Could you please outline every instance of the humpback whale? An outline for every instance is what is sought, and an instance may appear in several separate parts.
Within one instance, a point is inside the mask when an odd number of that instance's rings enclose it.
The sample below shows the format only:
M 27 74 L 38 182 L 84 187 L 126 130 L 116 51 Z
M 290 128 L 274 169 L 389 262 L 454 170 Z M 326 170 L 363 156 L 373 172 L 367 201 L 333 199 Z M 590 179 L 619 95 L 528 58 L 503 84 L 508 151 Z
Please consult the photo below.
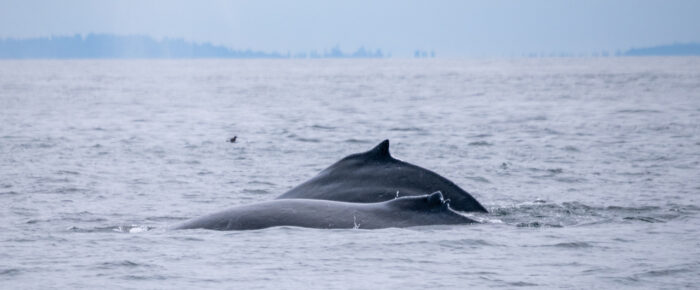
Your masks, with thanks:
M 347 229 L 357 228 L 364 229 L 373 229 L 395 227 L 405 227 L 431 225 L 445 225 L 474 223 L 474 221 L 455 212 L 450 209 L 449 203 L 439 191 L 428 195 L 399 197 L 388 201 L 373 203 L 357 203 L 312 199 L 280 199 L 239 206 L 216 213 L 189 220 L 175 227 L 174 229 L 248 230 L 260 229 L 278 226 L 292 226 L 324 229 L 328 228 Z
M 311 179 L 295 187 L 278 197 L 278 199 L 316 199 L 349 202 L 370 203 L 390 200 L 400 196 L 413 196 L 422 195 L 428 192 L 441 191 L 445 198 L 449 199 L 451 208 L 463 212 L 488 212 L 475 198 L 451 181 L 430 170 L 393 158 L 389 151 L 389 140 L 385 140 L 367 152 L 349 155 L 327 168 Z

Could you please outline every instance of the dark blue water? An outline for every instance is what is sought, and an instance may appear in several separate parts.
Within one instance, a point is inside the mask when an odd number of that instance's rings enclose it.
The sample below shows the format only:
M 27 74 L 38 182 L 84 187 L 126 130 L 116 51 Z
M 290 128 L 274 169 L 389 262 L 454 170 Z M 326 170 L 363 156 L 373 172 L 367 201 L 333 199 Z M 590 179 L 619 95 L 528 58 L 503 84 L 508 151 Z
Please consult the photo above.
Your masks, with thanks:
M 87 288 L 351 288 L 513 288 L 519 286 L 545 288 L 696 288 L 700 280 L 700 58 L 608 58 L 596 59 L 449 60 L 150 60 L 0 61 L 0 289 Z M 388 137 L 394 157 L 434 170 L 463 187 L 490 209 L 490 215 L 470 215 L 482 224 L 374 230 L 322 230 L 285 227 L 243 232 L 221 232 L 201 230 L 169 231 L 165 228 L 186 219 L 241 204 L 272 199 L 346 155 L 367 150 Z M 235 134 L 239 137 L 236 144 L 224 142 Z

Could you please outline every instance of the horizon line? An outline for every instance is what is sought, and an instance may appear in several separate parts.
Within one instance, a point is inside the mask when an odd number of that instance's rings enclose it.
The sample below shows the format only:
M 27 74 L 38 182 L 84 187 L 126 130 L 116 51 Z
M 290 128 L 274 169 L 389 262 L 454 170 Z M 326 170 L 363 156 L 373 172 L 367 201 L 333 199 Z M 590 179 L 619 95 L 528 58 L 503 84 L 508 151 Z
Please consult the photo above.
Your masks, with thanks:
M 338 44 L 322 50 L 314 49 L 292 51 L 288 48 L 285 53 L 274 50 L 237 49 L 233 47 L 209 42 L 189 41 L 182 37 L 155 37 L 143 34 L 81 33 L 70 35 L 52 35 L 40 37 L 0 37 L 0 59 L 104 59 L 108 58 L 125 59 L 137 59 L 236 58 L 269 58 L 292 59 L 357 58 L 394 58 L 391 52 L 386 53 L 379 49 L 366 49 L 363 44 L 355 52 L 345 53 Z M 617 49 L 613 51 L 603 50 L 586 53 L 574 53 L 562 51 L 534 52 L 495 56 L 452 56 L 446 58 L 587 58 L 643 56 L 689 56 L 700 55 L 700 42 L 677 42 L 645 47 L 633 47 L 625 50 Z M 437 54 L 434 49 L 414 49 L 411 56 L 397 58 L 436 58 Z

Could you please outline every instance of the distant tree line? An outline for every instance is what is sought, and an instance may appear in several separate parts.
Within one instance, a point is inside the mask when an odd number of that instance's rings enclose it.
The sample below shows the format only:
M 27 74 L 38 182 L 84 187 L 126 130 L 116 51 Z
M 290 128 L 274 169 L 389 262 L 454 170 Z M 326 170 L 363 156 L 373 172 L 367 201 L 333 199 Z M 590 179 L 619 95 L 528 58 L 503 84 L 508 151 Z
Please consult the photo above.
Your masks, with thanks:
M 627 56 L 695 56 L 700 55 L 700 43 L 674 43 L 676 44 L 656 46 L 644 48 L 634 48 L 626 51 L 625 54 Z
M 24 39 L 0 39 L 0 58 L 11 58 L 15 59 L 32 58 L 168 58 L 384 58 L 385 54 L 380 50 L 370 50 L 360 47 L 357 51 L 350 53 L 344 53 L 338 45 L 329 50 L 322 53 L 314 51 L 293 54 L 250 50 L 237 50 L 208 43 L 194 43 L 179 39 L 171 39 L 167 38 L 159 40 L 146 36 L 133 35 L 125 36 L 106 34 L 89 34 L 84 37 L 80 35 Z
M 346 53 L 342 51 L 338 44 L 332 48 L 321 53 L 315 50 L 313 50 L 307 53 L 303 52 L 295 54 L 294 57 L 297 58 L 379 58 L 390 57 L 390 55 L 386 55 L 379 49 L 373 51 L 365 48 L 361 47 L 354 52 L 350 53 Z
M 604 51 L 589 53 L 583 53 L 575 54 L 564 52 L 538 53 L 530 53 L 522 56 L 531 57 L 603 57 L 616 56 L 620 57 L 629 56 L 700 56 L 700 43 L 674 43 L 676 44 L 653 46 L 654 47 L 637 48 L 633 48 L 625 51 L 617 50 L 614 52 Z
M 435 58 L 436 55 L 434 50 L 429 52 L 424 50 L 418 50 L 418 49 L 414 51 L 414 58 Z

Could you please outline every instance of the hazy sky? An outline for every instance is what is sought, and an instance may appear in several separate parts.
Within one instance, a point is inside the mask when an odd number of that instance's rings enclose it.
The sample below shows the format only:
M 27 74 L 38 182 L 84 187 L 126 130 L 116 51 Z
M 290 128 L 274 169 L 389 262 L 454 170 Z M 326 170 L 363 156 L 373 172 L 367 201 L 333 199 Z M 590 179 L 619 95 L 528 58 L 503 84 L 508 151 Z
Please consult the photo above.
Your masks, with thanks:
M 353 50 L 363 45 L 368 48 L 380 48 L 397 56 L 409 56 L 414 49 L 435 50 L 439 56 L 503 56 L 557 52 L 588 53 L 679 42 L 700 42 L 700 1 L 598 0 L 567 1 L 561 0 L 504 1 L 494 0 L 472 1 L 410 1 L 406 0 L 370 1 L 263 0 L 251 1 L 156 1 L 104 0 L 86 1 L 72 0 L 50 1 L 22 0 L 0 0 L 0 38 L 17 38 L 95 33 L 140 34 L 158 37 L 175 37 L 200 42 L 210 42 L 237 48 L 287 52 L 322 50 L 338 44 L 345 50 Z

